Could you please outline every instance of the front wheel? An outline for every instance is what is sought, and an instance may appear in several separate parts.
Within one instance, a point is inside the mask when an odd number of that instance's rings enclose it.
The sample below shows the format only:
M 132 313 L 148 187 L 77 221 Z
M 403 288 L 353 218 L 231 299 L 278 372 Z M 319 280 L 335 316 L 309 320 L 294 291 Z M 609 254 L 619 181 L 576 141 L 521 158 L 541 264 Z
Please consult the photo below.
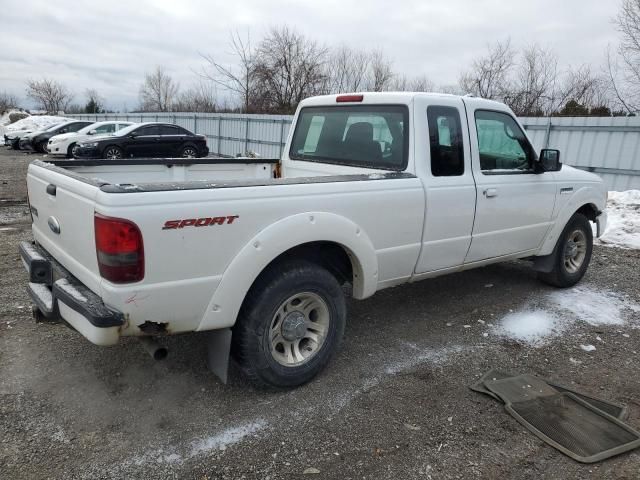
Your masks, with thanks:
M 48 141 L 45 140 L 45 141 L 40 142 L 37 147 L 37 151 L 38 149 L 41 153 L 45 154 L 49 153 L 47 151 L 47 147 Z
M 560 236 L 554 252 L 553 269 L 549 272 L 538 272 L 538 278 L 544 282 L 557 287 L 564 288 L 571 287 L 580 281 L 586 272 L 592 255 L 593 243 L 593 233 L 588 219 L 580 213 L 576 213 L 571 218 Z
M 242 307 L 233 334 L 233 355 L 246 376 L 257 386 L 275 389 L 293 388 L 310 381 L 326 366 L 341 343 L 346 321 L 346 302 L 340 285 L 332 274 L 316 264 L 304 261 L 294 261 L 268 270 L 255 282 Z
M 74 158 L 78 148 L 77 143 L 73 143 L 68 147 L 67 154 L 67 158 Z
M 108 159 L 115 160 L 124 158 L 123 157 L 123 153 L 122 149 L 116 146 L 108 146 L 104 151 L 103 158 Z

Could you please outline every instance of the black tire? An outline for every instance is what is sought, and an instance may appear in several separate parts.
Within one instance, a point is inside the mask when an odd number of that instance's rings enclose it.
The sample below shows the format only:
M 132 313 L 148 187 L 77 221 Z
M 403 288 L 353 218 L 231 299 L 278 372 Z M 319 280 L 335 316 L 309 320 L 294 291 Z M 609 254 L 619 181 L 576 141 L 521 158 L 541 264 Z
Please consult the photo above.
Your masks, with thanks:
M 46 139 L 45 141 L 41 141 L 37 146 L 37 150 L 42 153 L 45 154 L 47 154 L 47 145 L 48 141 Z
M 113 145 L 111 145 L 106 147 L 103 151 L 102 157 L 105 159 L 122 159 L 124 156 L 123 151 L 120 147 Z
M 241 370 L 253 384 L 261 388 L 274 389 L 286 389 L 302 385 L 313 379 L 328 363 L 341 344 L 346 321 L 346 301 L 340 285 L 333 275 L 323 268 L 313 263 L 305 261 L 290 261 L 264 271 L 253 285 L 244 302 L 233 330 L 232 345 L 232 353 Z M 272 349 L 273 340 L 269 337 L 274 325 L 279 325 L 284 330 L 285 320 L 277 321 L 278 314 L 289 299 L 298 295 L 311 295 L 320 298 L 324 303 L 321 308 L 329 320 L 324 338 L 315 351 L 299 365 L 282 365 L 285 355 Z M 285 319 L 296 311 L 292 310 L 288 313 L 283 315 Z M 293 342 L 304 342 L 304 338 Z M 311 318 L 312 310 L 307 318 Z M 311 352 L 311 347 L 306 348 Z
M 549 272 L 538 272 L 538 278 L 545 283 L 561 288 L 567 288 L 573 286 L 579 282 L 585 274 L 591 259 L 593 246 L 593 233 L 588 219 L 580 213 L 576 213 L 570 219 L 559 238 L 554 250 L 553 269 Z M 572 259 L 570 254 L 574 251 L 576 235 L 579 239 L 581 235 L 585 242 L 583 256 L 580 261 L 578 266 Z
M 199 154 L 198 150 L 195 146 L 191 145 L 185 145 L 181 150 L 180 158 L 198 158 Z

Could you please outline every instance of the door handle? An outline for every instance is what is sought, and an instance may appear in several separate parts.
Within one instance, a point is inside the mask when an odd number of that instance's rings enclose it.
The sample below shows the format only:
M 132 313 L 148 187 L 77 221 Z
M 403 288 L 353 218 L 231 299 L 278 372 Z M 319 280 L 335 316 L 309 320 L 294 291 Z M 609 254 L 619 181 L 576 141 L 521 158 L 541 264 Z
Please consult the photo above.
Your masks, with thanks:
M 494 188 L 484 189 L 483 193 L 487 198 L 494 197 L 498 195 L 498 193 L 497 189 Z

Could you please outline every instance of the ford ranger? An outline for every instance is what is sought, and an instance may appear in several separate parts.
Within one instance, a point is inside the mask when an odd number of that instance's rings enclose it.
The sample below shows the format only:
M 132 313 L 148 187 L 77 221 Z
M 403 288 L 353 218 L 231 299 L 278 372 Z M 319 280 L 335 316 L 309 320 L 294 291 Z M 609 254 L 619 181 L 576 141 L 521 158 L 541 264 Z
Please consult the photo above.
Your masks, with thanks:
M 513 259 L 529 259 L 542 281 L 560 287 L 571 287 L 583 277 L 591 259 L 593 238 L 591 222 L 600 236 L 606 226 L 606 190 L 599 176 L 563 165 L 558 150 L 536 151 L 511 110 L 501 103 L 472 97 L 416 93 L 368 93 L 312 97 L 300 103 L 281 159 L 142 159 L 35 161 L 30 164 L 27 178 L 34 242 L 21 244 L 20 251 L 29 276 L 28 286 L 37 320 L 63 321 L 96 345 L 113 345 L 123 336 L 138 336 L 152 349 L 154 337 L 191 332 L 210 332 L 209 365 L 226 380 L 226 360 L 231 355 L 253 383 L 270 388 L 289 388 L 308 382 L 325 367 L 341 342 L 347 317 L 345 291 L 356 299 L 366 299 L 380 289 Z

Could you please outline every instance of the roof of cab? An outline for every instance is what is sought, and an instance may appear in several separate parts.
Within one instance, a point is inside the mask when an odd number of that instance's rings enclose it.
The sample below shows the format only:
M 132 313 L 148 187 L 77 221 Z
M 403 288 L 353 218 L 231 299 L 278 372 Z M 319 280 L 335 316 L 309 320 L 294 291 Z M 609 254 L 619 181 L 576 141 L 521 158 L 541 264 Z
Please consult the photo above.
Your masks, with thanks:
M 468 95 L 464 96 L 441 93 L 423 92 L 358 92 L 356 93 L 345 93 L 317 96 L 311 97 L 304 100 L 300 103 L 300 107 L 309 106 L 323 106 L 337 104 L 337 97 L 348 95 L 362 95 L 364 99 L 360 102 L 349 102 L 341 103 L 341 105 L 374 104 L 389 103 L 410 105 L 416 97 L 424 97 L 432 99 L 462 99 L 466 102 L 473 103 L 476 107 L 481 105 L 487 108 L 496 108 L 501 110 L 508 108 L 503 103 L 496 101 Z

